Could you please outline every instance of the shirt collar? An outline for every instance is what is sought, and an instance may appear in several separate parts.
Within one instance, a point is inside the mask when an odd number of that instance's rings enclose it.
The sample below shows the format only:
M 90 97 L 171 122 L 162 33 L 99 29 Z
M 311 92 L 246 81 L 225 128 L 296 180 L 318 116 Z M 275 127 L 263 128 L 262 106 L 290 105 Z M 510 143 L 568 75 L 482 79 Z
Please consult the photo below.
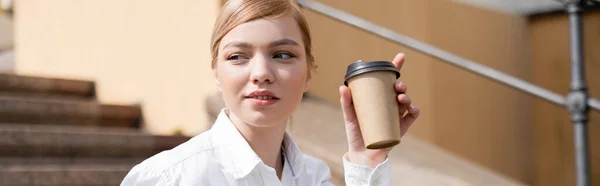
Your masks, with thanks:
M 235 179 L 241 178 L 251 173 L 258 164 L 262 163 L 262 161 L 234 125 L 226 114 L 230 111 L 227 108 L 222 109 L 215 122 L 212 128 L 214 142 L 216 145 L 218 155 L 216 157 L 226 172 L 231 173 Z M 283 144 L 284 161 L 290 168 L 295 179 L 300 175 L 301 171 L 304 167 L 302 155 L 300 150 L 286 130 L 284 135 Z

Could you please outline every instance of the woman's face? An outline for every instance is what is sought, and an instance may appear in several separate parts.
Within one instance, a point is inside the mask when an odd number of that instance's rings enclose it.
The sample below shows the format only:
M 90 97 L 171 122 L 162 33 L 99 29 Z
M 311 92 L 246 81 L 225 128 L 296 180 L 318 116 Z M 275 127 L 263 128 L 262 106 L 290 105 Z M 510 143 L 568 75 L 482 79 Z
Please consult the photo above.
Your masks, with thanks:
M 286 121 L 300 103 L 303 93 L 309 89 L 308 68 L 302 35 L 296 21 L 290 16 L 259 19 L 239 25 L 223 37 L 220 44 L 215 75 L 218 86 L 222 93 L 226 105 L 236 118 L 248 124 L 259 127 L 267 127 L 279 124 Z

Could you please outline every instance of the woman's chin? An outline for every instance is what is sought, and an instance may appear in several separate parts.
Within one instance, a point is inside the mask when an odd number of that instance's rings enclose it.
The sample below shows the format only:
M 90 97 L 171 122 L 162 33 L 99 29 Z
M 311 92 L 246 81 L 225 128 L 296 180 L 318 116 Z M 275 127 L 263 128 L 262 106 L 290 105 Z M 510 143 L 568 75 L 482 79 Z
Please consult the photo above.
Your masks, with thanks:
M 282 114 L 262 111 L 254 111 L 249 117 L 247 121 L 247 123 L 255 127 L 271 127 L 282 124 L 283 120 L 286 120 L 283 118 L 281 118 Z
M 276 126 L 280 124 L 281 124 L 281 122 L 273 121 L 272 122 L 272 118 L 255 118 L 248 122 L 249 125 L 255 126 L 253 127 L 258 127 L 263 128 Z

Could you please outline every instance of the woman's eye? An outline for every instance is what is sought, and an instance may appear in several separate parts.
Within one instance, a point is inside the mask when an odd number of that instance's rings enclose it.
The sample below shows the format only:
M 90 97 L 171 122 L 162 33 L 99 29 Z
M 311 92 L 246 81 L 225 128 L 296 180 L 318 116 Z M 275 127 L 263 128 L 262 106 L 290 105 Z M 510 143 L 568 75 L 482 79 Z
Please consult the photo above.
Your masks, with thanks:
M 286 59 L 290 58 L 295 57 L 295 56 L 289 53 L 281 52 L 277 53 L 272 57 L 279 59 Z
M 240 55 L 236 54 L 237 55 L 232 55 L 227 58 L 227 60 L 239 60 L 244 58 Z

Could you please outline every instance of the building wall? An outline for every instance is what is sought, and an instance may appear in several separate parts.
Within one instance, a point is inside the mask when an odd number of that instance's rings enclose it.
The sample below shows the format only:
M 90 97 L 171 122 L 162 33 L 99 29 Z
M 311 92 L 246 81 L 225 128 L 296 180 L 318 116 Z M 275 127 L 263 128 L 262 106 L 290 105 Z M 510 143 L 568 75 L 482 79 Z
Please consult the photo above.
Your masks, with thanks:
M 435 143 L 449 150 L 513 178 L 529 184 L 533 181 L 532 131 L 531 106 L 533 98 L 523 93 L 488 79 L 472 74 L 451 66 L 437 63 L 433 67 L 434 89 L 433 102 Z M 530 78 L 529 44 L 527 40 L 526 21 L 521 17 L 513 16 L 443 1 L 431 1 L 430 8 L 431 39 L 430 43 L 448 51 L 513 76 L 526 80 Z
M 570 122 L 570 113 L 565 108 L 537 99 L 534 103 L 535 113 L 535 142 L 536 184 L 548 186 L 576 185 L 575 180 L 575 175 L 573 135 L 573 126 Z M 566 96 L 569 92 L 570 76 L 570 51 L 568 17 L 564 14 L 533 17 L 529 23 L 532 47 L 533 77 L 533 82 L 543 87 Z M 600 98 L 600 41 L 600 11 L 586 13 L 584 17 L 584 48 L 586 76 L 590 97 Z M 591 110 L 588 127 L 589 151 L 592 185 L 600 186 L 600 137 L 600 112 Z
M 99 101 L 107 103 L 129 104 L 142 103 L 147 129 L 154 133 L 169 134 L 182 127 L 187 134 L 197 134 L 205 129 L 207 117 L 204 107 L 205 95 L 216 91 L 210 67 L 209 39 L 213 23 L 216 18 L 219 0 L 190 1 L 192 0 L 177 1 L 141 0 L 122 1 L 117 0 L 65 0 L 61 1 L 16 1 L 15 26 L 17 73 L 35 75 L 96 80 Z
M 14 30 L 12 18 L 4 13 L 0 13 L 0 51 L 2 51 L 9 50 L 13 48 L 14 40 Z

